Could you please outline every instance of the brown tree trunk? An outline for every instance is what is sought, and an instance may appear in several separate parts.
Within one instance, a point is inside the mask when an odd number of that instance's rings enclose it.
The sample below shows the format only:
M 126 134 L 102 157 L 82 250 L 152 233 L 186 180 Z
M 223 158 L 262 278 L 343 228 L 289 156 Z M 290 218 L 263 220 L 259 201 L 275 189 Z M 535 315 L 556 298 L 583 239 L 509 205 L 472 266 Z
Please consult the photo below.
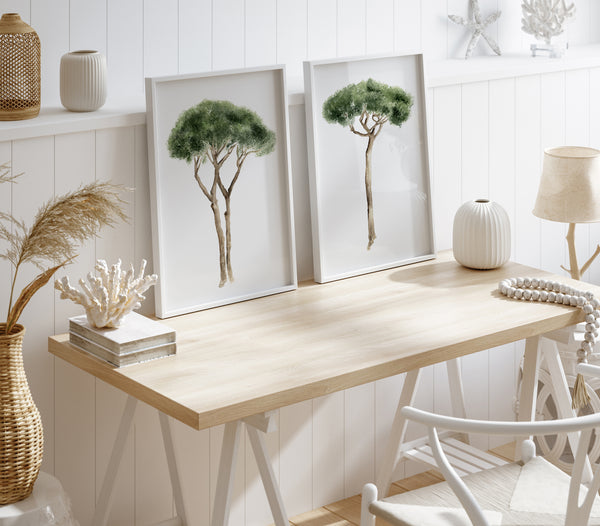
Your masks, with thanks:
M 210 196 L 211 208 L 213 212 L 215 227 L 218 239 L 220 272 L 220 278 L 219 287 L 223 287 L 227 281 L 226 253 L 225 248 L 225 238 L 221 223 L 220 212 L 217 197 L 217 186 L 216 182 L 219 178 L 219 167 L 215 167 L 215 181 L 212 186 Z
M 226 230 L 226 265 L 228 277 L 230 282 L 234 282 L 234 278 L 231 263 L 231 219 L 230 198 L 230 194 L 225 197 L 226 209 L 224 216 L 225 216 Z
M 372 190 L 371 155 L 372 153 L 372 149 L 375 137 L 371 134 L 369 136 L 368 143 L 365 154 L 365 185 L 367 204 L 368 234 L 368 244 L 367 249 L 369 250 L 373 244 L 376 238 L 374 222 Z

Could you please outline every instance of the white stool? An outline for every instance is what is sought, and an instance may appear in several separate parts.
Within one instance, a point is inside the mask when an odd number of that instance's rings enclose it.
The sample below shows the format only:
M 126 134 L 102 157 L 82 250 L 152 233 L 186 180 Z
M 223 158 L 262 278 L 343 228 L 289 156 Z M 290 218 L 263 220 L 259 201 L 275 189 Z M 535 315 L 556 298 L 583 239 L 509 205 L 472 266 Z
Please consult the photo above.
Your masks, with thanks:
M 40 472 L 32 493 L 28 498 L 12 504 L 0 506 L 0 526 L 80 526 L 72 515 L 70 501 L 58 480 L 54 477 L 44 472 Z

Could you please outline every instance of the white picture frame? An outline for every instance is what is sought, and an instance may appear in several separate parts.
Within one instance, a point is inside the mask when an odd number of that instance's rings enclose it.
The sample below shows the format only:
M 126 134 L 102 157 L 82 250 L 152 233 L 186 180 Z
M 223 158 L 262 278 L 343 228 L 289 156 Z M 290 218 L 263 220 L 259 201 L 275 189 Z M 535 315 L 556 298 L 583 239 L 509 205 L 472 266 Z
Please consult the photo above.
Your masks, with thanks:
M 305 99 L 314 268 L 315 280 L 321 283 L 434 258 L 435 252 L 432 213 L 423 54 L 385 55 L 304 62 Z M 383 124 L 371 147 L 370 189 L 366 181 L 366 146 L 371 140 L 357 118 L 353 134 L 349 126 L 327 121 L 323 115 L 323 104 L 335 93 L 352 84 L 359 84 L 370 79 L 389 86 L 402 88 L 412 96 L 410 115 L 400 126 L 392 125 L 390 120 Z M 367 127 L 374 125 L 374 121 L 366 120 Z M 367 205 L 367 195 L 372 203 Z
M 297 288 L 288 120 L 288 109 L 284 65 L 149 78 L 146 79 L 147 121 L 154 271 L 160 276 L 155 293 L 157 317 L 164 318 L 287 291 Z M 216 146 L 215 111 L 231 126 L 233 111 L 250 123 L 241 131 L 236 128 L 240 140 L 227 139 L 227 147 L 220 151 Z M 249 152 L 243 161 L 237 178 L 239 153 Z M 178 129 L 174 129 L 179 118 L 185 110 L 190 110 Z M 225 195 L 229 195 L 229 222 L 225 218 L 227 210 Z M 274 146 L 269 143 L 270 132 L 275 134 Z M 193 151 L 197 153 L 187 159 L 180 157 Z M 257 130 L 252 142 L 246 137 Z M 199 144 L 203 145 L 203 154 L 198 153 Z M 198 138 L 209 136 L 214 138 L 202 141 Z

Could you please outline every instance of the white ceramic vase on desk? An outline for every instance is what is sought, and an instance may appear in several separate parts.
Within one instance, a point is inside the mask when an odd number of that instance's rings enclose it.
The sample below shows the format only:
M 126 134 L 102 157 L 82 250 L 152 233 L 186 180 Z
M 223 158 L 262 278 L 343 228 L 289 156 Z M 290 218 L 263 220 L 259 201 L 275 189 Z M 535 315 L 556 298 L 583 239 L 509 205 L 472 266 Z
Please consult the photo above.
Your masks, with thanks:
M 509 217 L 505 210 L 497 203 L 484 199 L 465 202 L 456 213 L 453 226 L 453 250 L 455 259 L 464 266 L 476 269 L 491 269 L 499 267 L 509 260 L 511 249 L 511 234 Z
M 62 56 L 60 66 L 60 96 L 62 105 L 70 111 L 81 112 L 95 111 L 100 108 L 106 101 L 107 92 L 106 57 L 97 51 L 89 50 L 81 50 L 68 53 Z

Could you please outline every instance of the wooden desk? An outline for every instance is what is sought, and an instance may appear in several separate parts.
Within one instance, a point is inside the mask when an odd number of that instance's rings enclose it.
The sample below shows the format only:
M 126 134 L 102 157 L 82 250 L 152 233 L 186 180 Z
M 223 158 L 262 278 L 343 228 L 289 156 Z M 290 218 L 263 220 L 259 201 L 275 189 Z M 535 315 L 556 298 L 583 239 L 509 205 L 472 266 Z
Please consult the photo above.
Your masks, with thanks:
M 538 335 L 578 323 L 584 319 L 580 310 L 560 305 L 516 301 L 502 297 L 497 291 L 497 283 L 505 277 L 552 275 L 513 262 L 493 271 L 476 271 L 463 268 L 453 260 L 450 252 L 444 252 L 435 260 L 325 284 L 303 284 L 295 291 L 168 319 L 165 323 L 176 330 L 178 350 L 175 356 L 122 368 L 116 368 L 70 345 L 66 334 L 49 338 L 49 352 L 154 407 L 161 412 L 197 429 L 228 423 L 240 423 L 244 418 L 266 413 L 262 422 L 245 420 L 253 429 L 266 430 L 269 424 L 268 412 L 280 407 L 448 360 L 529 337 L 527 364 L 537 367 L 540 357 Z M 591 290 L 600 297 L 600 289 L 555 275 L 556 280 Z M 535 373 L 527 371 L 526 397 L 535 395 Z M 224 441 L 231 440 L 234 455 L 239 427 L 226 431 Z M 533 399 L 521 404 L 521 415 L 531 415 Z M 222 517 L 212 525 L 226 524 L 227 513 Z M 221 469 L 232 469 L 222 461 Z

